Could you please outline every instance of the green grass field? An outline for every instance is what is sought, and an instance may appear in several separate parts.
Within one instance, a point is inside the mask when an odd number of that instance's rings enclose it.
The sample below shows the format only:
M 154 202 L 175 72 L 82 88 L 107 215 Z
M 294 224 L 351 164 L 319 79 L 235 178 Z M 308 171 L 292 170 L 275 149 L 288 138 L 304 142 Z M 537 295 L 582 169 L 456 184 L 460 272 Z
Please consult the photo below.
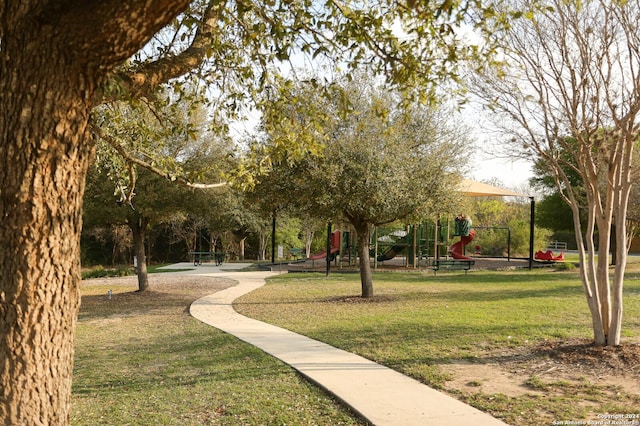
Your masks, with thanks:
M 238 300 L 235 308 L 248 316 L 266 321 L 361 355 L 402 372 L 439 389 L 444 389 L 450 377 L 442 366 L 451 363 L 481 363 L 499 358 L 502 354 L 533 347 L 545 341 L 592 337 L 590 318 L 581 285 L 575 272 L 555 272 L 545 269 L 540 271 L 482 272 L 440 274 L 436 277 L 417 274 L 382 273 L 374 275 L 376 296 L 372 302 L 364 302 L 359 298 L 360 284 L 358 275 L 334 275 L 327 279 L 320 275 L 286 275 L 271 279 L 268 285 Z M 517 398 L 489 394 L 455 395 L 479 408 L 515 425 L 537 425 L 559 419 L 568 420 L 586 418 L 602 412 L 629 412 L 629 405 L 639 413 L 640 397 L 587 382 L 579 386 L 567 383 L 543 383 L 536 377 L 530 377 L 531 390 L 546 386 L 559 388 L 545 398 L 532 394 Z M 640 342 L 640 280 L 637 273 L 631 272 L 626 282 L 624 340 Z
M 76 335 L 74 377 L 72 403 L 72 425 L 79 425 L 296 425 L 352 425 L 361 424 L 349 412 L 319 389 L 303 380 L 288 367 L 259 350 L 196 320 L 188 314 L 188 305 L 197 298 L 214 292 L 219 288 L 185 284 L 170 286 L 144 294 L 134 292 L 137 285 L 98 284 L 83 282 L 82 291 L 83 297 Z M 112 290 L 111 301 L 106 295 L 108 290 Z
M 348 411 L 279 362 L 258 350 L 189 317 L 187 309 L 191 301 L 218 288 L 202 286 L 168 286 L 145 295 L 133 292 L 135 285 L 112 288 L 114 298 L 106 300 L 107 287 L 83 282 L 83 301 L 77 332 L 72 424 L 77 425 L 202 425 L 311 425 L 360 424 Z M 236 307 L 243 314 L 272 323 L 356 353 L 400 371 L 441 390 L 451 378 L 442 367 L 453 362 L 482 363 L 502 353 L 532 347 L 543 341 L 591 337 L 590 318 L 577 273 L 545 271 L 484 272 L 427 274 L 390 272 L 374 274 L 375 299 L 362 301 L 358 274 L 334 274 L 328 279 L 319 274 L 290 274 L 271 278 L 267 285 L 237 300 Z M 532 376 L 529 381 L 532 390 L 545 391 L 545 396 L 534 393 L 515 398 L 497 394 L 453 395 L 512 424 L 523 425 L 549 424 L 552 419 L 583 419 L 595 413 L 640 413 L 640 396 L 586 381 L 580 383 L 548 382 Z M 625 283 L 624 341 L 640 341 L 640 273 L 631 270 Z

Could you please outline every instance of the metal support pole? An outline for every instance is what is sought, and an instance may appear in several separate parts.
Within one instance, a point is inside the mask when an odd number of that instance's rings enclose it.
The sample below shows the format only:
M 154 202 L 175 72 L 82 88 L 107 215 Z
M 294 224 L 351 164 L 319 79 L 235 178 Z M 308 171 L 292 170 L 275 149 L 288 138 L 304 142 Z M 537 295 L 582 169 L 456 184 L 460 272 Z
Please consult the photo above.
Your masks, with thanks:
M 329 220 L 327 230 L 326 251 L 326 274 L 327 278 L 330 274 L 331 264 L 330 255 L 331 257 L 331 239 L 332 225 L 330 221 Z
M 438 239 L 440 227 L 440 219 L 436 219 L 438 220 L 435 222 L 434 231 L 434 263 L 439 260 L 439 249 L 438 245 L 439 243 Z
M 416 269 L 418 266 L 418 225 L 413 224 L 413 259 L 410 260 L 413 262 L 413 269 Z
M 529 269 L 531 270 L 533 266 L 534 244 L 534 231 L 535 209 L 535 201 L 533 196 L 530 197 L 530 237 L 529 260 Z

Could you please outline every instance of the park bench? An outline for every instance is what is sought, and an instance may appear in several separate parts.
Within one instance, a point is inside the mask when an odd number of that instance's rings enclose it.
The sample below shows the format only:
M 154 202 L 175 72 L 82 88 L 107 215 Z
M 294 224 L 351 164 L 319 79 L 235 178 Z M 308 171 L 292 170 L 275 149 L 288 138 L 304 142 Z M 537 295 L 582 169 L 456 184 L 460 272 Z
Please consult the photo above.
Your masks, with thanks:
M 226 255 L 226 252 L 220 252 L 198 251 L 190 252 L 189 251 L 189 255 L 193 258 L 194 267 L 195 266 L 201 265 L 203 261 L 208 261 L 215 260 L 216 265 L 222 265 Z
M 467 271 L 471 269 L 471 266 L 475 264 L 475 260 L 456 260 L 453 259 L 449 260 L 436 260 L 434 265 L 432 267 L 435 275 L 438 270 L 464 270 L 466 275 Z
M 289 249 L 291 256 L 294 257 L 295 260 L 299 260 L 297 259 L 300 258 L 304 257 L 303 250 L 304 249 L 296 248 L 293 248 Z

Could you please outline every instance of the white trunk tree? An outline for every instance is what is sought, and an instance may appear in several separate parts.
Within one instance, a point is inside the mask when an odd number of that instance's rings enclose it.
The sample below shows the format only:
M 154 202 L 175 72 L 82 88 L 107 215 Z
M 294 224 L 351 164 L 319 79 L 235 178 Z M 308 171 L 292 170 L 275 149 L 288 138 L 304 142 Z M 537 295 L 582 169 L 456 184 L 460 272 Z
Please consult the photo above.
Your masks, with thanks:
M 514 8 L 528 10 L 506 32 L 494 35 L 503 40 L 504 60 L 501 65 L 479 71 L 473 83 L 473 90 L 494 114 L 495 122 L 509 139 L 509 150 L 541 160 L 555 179 L 558 189 L 572 210 L 581 268 L 581 277 L 592 318 L 595 343 L 601 345 L 619 345 L 620 341 L 623 307 L 622 293 L 627 254 L 626 216 L 631 186 L 631 165 L 633 149 L 638 140 L 637 115 L 640 108 L 640 33 L 638 29 L 640 2 L 633 0 L 627 2 L 547 0 L 535 6 L 525 1 L 511 3 Z M 574 170 L 581 178 L 587 206 L 581 205 L 578 194 L 566 174 L 567 170 Z M 610 238 L 615 238 L 617 248 L 613 281 L 609 273 Z M 579 211 L 586 207 L 586 223 L 582 223 Z

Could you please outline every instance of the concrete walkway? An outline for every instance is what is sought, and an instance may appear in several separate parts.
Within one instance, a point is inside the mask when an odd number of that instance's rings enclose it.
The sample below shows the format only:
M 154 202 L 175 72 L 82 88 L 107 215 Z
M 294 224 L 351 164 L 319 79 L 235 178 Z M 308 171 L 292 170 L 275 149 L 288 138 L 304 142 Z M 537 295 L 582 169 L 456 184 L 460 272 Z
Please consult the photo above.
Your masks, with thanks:
M 352 354 L 287 330 L 242 316 L 233 309 L 232 302 L 237 298 L 263 285 L 266 277 L 277 274 L 277 272 L 246 272 L 222 271 L 218 268 L 203 265 L 190 272 L 194 274 L 233 279 L 238 281 L 238 285 L 199 299 L 191 305 L 190 312 L 194 317 L 263 350 L 287 364 L 312 381 L 332 394 L 374 425 L 406 426 L 411 425 L 476 426 L 505 425 L 502 421 L 386 367 L 382 366 L 357 355 Z M 222 269 L 240 266 L 235 264 L 223 265 Z

